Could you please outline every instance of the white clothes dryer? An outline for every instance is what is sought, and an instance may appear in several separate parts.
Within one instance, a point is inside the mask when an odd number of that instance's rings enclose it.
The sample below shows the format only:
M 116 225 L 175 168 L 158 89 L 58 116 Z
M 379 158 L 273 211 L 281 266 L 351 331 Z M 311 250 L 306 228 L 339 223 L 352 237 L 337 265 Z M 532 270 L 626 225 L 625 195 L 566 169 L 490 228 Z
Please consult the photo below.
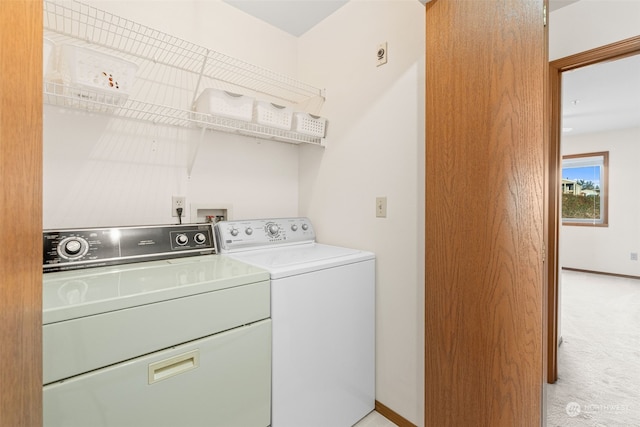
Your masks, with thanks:
M 375 393 L 375 255 L 370 252 L 316 243 L 314 230 L 308 218 L 279 218 L 272 219 L 220 222 L 215 228 L 220 254 L 271 272 L 272 354 L 272 427 L 351 427 L 374 409 Z
M 244 263 L 216 255 L 211 224 L 184 224 L 178 225 L 47 230 L 43 232 L 43 359 L 43 423 L 45 427 L 205 427 L 267 427 L 270 423 L 271 363 L 270 281 L 268 272 Z

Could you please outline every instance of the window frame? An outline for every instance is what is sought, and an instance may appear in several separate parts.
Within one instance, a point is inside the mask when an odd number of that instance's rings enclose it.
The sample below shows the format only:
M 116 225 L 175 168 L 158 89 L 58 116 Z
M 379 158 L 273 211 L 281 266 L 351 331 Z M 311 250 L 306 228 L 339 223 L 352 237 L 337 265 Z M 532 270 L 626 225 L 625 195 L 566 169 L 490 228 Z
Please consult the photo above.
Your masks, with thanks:
M 602 157 L 602 164 L 600 188 L 600 220 L 596 220 L 573 218 L 564 218 L 562 208 L 562 196 L 563 192 L 560 188 L 560 217 L 562 226 L 578 226 L 601 227 L 608 227 L 609 223 L 608 207 L 609 193 L 609 151 L 603 151 L 599 152 L 583 153 L 562 156 L 562 160 L 560 170 L 560 187 L 562 187 L 563 173 L 562 173 L 565 168 L 565 160 L 596 158 Z M 594 162 L 594 166 L 599 164 L 601 162 Z

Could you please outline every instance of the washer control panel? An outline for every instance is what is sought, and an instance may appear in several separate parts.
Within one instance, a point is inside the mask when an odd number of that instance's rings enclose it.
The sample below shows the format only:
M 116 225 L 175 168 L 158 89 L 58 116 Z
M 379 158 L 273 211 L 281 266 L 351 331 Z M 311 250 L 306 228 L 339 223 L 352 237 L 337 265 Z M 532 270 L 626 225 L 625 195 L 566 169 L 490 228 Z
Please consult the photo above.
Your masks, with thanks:
M 43 231 L 43 272 L 49 272 L 153 260 L 216 253 L 215 241 L 211 224 L 200 224 L 168 225 L 132 227 L 94 228 L 81 229 L 47 230 Z
M 222 221 L 215 224 L 215 231 L 217 246 L 221 252 L 229 252 L 253 249 L 258 249 L 262 247 L 309 242 L 315 241 L 315 232 L 308 218 L 300 217 L 296 218 L 280 218 L 233 221 Z

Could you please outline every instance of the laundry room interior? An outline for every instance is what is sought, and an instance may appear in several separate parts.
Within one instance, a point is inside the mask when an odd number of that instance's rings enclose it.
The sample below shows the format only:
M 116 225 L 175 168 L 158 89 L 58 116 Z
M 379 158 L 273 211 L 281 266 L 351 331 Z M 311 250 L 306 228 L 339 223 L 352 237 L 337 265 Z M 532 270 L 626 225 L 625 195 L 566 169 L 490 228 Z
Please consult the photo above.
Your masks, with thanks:
M 416 424 L 422 417 L 424 230 L 423 186 L 424 166 L 424 5 L 417 1 L 349 1 L 303 35 L 293 36 L 222 1 L 90 1 L 90 6 L 254 65 L 295 79 L 321 89 L 325 100 L 313 99 L 297 107 L 328 120 L 323 145 L 302 143 L 296 144 L 209 130 L 204 132 L 196 126 L 172 126 L 119 118 L 114 115 L 44 104 L 43 229 L 52 229 L 177 223 L 171 204 L 173 195 L 185 197 L 184 222 L 191 222 L 190 206 L 227 209 L 230 220 L 277 217 L 308 217 L 314 225 L 318 242 L 370 251 L 376 255 L 376 400 Z M 168 72 L 158 77 L 143 75 L 164 72 L 138 67 L 139 79 L 156 79 L 169 83 L 132 91 L 131 97 L 190 110 L 196 82 L 182 80 Z M 377 66 L 377 52 L 380 43 L 388 43 L 388 63 Z M 386 196 L 386 218 L 376 217 L 376 200 Z
M 81 4 L 107 18 L 126 22 L 127 28 L 143 27 L 156 30 L 159 43 L 169 36 L 174 44 L 202 48 L 212 57 L 228 58 L 250 71 L 249 84 L 236 79 L 225 83 L 179 66 L 109 48 L 110 39 L 91 43 L 93 20 L 80 26 L 89 31 L 72 42 L 118 55 L 138 68 L 129 98 L 159 110 L 145 117 L 107 106 L 80 107 L 58 92 L 59 70 L 45 66 L 42 145 L 42 229 L 54 230 L 255 220 L 262 218 L 308 218 L 318 243 L 375 253 L 375 403 L 378 410 L 402 426 L 425 426 L 425 313 L 425 32 L 425 4 L 420 0 L 352 0 L 344 2 L 318 24 L 295 35 L 246 13 L 225 0 L 83 0 Z M 322 137 L 294 139 L 206 125 L 195 112 L 198 100 L 209 87 L 278 104 L 323 121 Z M 574 1 L 550 14 L 549 60 L 556 59 L 629 37 L 637 32 L 632 25 L 608 25 L 598 33 L 590 16 L 605 9 L 601 2 Z M 292 82 L 294 86 L 311 88 L 310 95 L 287 97 L 275 82 L 265 91 L 257 83 L 265 75 Z M 65 0 L 45 0 L 44 36 L 53 40 L 58 57 L 68 37 L 50 29 L 58 25 L 47 21 L 47 4 L 71 4 Z M 616 1 L 609 9 L 613 22 L 629 10 L 638 11 L 630 2 Z M 194 113 L 174 122 L 166 110 Z M 182 207 L 179 216 L 175 210 L 176 197 Z M 576 19 L 585 25 L 575 32 Z M 379 61 L 383 45 L 385 61 Z

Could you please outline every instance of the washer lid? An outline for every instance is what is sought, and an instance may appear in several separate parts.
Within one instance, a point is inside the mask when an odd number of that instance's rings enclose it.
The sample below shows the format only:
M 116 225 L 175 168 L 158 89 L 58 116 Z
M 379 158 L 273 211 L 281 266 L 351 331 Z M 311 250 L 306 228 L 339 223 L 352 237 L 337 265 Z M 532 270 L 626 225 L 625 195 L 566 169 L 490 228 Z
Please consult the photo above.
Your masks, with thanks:
M 366 260 L 372 260 L 376 258 L 373 253 L 354 249 L 315 243 L 308 243 L 283 247 L 249 251 L 224 255 L 269 271 L 272 279 L 310 272 Z
M 43 276 L 43 323 L 46 324 L 128 308 L 207 292 L 211 292 L 270 279 L 268 272 L 255 267 L 216 255 L 208 255 L 198 257 L 182 258 L 89 269 L 49 273 Z

